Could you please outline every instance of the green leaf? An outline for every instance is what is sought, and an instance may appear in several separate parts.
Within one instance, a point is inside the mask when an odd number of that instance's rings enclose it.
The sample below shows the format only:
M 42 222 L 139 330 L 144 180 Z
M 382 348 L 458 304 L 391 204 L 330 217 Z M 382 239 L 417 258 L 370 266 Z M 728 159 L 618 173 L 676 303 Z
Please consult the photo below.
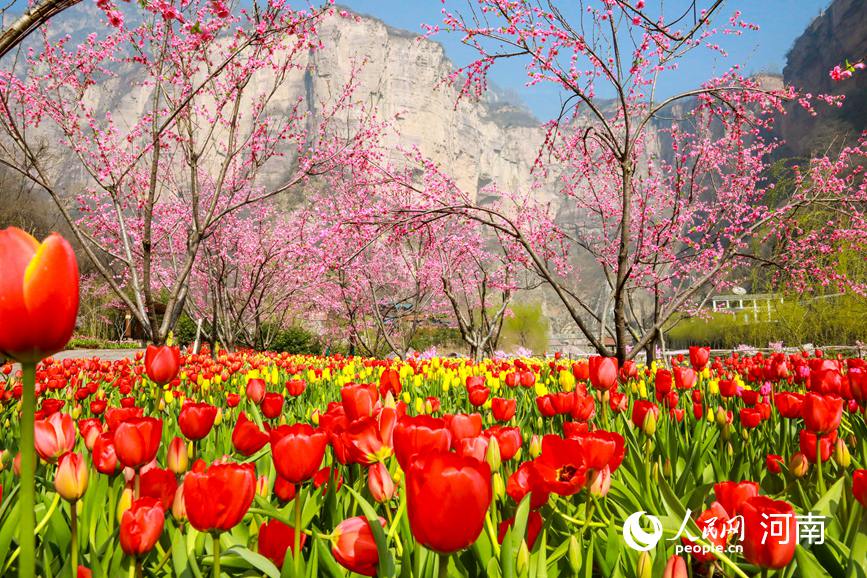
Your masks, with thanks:
M 234 554 L 239 556 L 255 568 L 271 578 L 281 578 L 279 569 L 267 558 L 242 546 L 233 546 L 226 551 L 227 554 Z
M 377 576 L 385 578 L 393 578 L 396 574 L 396 570 L 393 557 L 388 547 L 385 534 L 379 521 L 379 517 L 371 505 L 357 492 L 347 485 L 345 487 L 353 496 L 362 509 L 372 531 L 377 547 L 379 558 Z

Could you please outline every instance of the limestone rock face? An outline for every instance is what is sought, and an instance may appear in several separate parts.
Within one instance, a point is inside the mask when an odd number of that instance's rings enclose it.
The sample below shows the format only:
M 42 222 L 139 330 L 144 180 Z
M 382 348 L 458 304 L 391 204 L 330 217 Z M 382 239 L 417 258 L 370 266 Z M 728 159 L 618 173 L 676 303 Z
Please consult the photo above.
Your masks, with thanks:
M 820 113 L 818 117 L 812 117 L 800 107 L 792 106 L 780 125 L 781 136 L 786 139 L 791 154 L 804 155 L 814 152 L 823 152 L 829 146 L 839 146 L 844 142 L 854 142 L 867 126 L 867 73 L 860 71 L 848 80 L 834 82 L 828 73 L 835 65 L 842 65 L 846 59 L 855 62 L 867 56 L 867 3 L 863 0 L 834 0 L 794 43 L 787 56 L 787 64 L 783 71 L 785 83 L 814 94 L 822 93 L 847 96 L 842 108 L 831 110 L 824 106 L 817 107 Z

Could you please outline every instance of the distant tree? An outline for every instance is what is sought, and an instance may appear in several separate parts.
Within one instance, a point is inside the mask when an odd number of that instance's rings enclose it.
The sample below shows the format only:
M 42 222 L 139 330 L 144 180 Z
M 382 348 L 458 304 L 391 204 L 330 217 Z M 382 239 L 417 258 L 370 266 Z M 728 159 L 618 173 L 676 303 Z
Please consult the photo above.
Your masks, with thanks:
M 503 334 L 503 341 L 508 344 L 529 349 L 539 354 L 544 353 L 548 346 L 549 334 L 549 322 L 543 311 L 540 303 L 536 302 L 512 303 L 504 323 Z

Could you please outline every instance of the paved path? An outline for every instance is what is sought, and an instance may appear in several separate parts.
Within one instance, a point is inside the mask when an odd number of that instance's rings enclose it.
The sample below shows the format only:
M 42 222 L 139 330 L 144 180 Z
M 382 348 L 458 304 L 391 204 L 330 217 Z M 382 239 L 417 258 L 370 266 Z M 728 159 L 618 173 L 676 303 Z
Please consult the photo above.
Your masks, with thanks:
M 129 358 L 133 358 L 136 352 L 143 351 L 140 347 L 135 349 L 80 349 L 63 351 L 51 356 L 55 359 L 79 358 L 88 359 L 95 357 L 106 360 L 111 361 L 119 360 Z
M 96 357 L 105 360 L 112 361 L 124 359 L 132 359 L 138 351 L 144 351 L 141 347 L 134 349 L 80 349 L 63 351 L 51 356 L 54 360 L 71 359 L 89 359 Z M 14 371 L 21 367 L 16 363 L 12 366 Z

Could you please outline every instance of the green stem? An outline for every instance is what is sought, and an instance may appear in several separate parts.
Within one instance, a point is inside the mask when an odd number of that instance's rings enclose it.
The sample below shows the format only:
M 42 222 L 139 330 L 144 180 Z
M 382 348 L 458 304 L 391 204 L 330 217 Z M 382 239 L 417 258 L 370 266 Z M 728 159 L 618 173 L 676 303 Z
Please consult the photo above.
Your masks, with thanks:
M 294 576 L 300 576 L 300 561 L 301 557 L 300 546 L 300 542 L 302 530 L 302 516 L 301 493 L 300 488 L 294 499 L 295 503 L 294 535 L 293 554 L 293 560 Z
M 439 554 L 439 561 L 438 578 L 447 578 L 448 574 L 449 556 L 448 554 Z
M 20 494 L 19 545 L 21 552 L 19 568 L 19 576 L 23 578 L 29 578 L 36 575 L 35 570 L 35 542 L 34 529 L 35 519 L 34 515 L 35 503 L 35 449 L 34 442 L 35 380 L 35 363 L 22 363 L 23 381 L 21 427 L 21 485 Z
M 821 497 L 826 493 L 826 489 L 824 481 L 822 464 L 821 445 L 821 436 L 818 434 L 816 434 L 816 443 L 817 461 L 816 459 L 818 481 L 819 495 Z
M 71 561 L 72 575 L 77 577 L 78 565 L 78 530 L 77 501 L 72 501 L 70 504 L 70 520 L 71 538 L 70 542 L 71 554 Z
M 220 578 L 221 574 L 220 561 L 220 537 L 218 533 L 212 535 L 213 541 L 213 578 Z

